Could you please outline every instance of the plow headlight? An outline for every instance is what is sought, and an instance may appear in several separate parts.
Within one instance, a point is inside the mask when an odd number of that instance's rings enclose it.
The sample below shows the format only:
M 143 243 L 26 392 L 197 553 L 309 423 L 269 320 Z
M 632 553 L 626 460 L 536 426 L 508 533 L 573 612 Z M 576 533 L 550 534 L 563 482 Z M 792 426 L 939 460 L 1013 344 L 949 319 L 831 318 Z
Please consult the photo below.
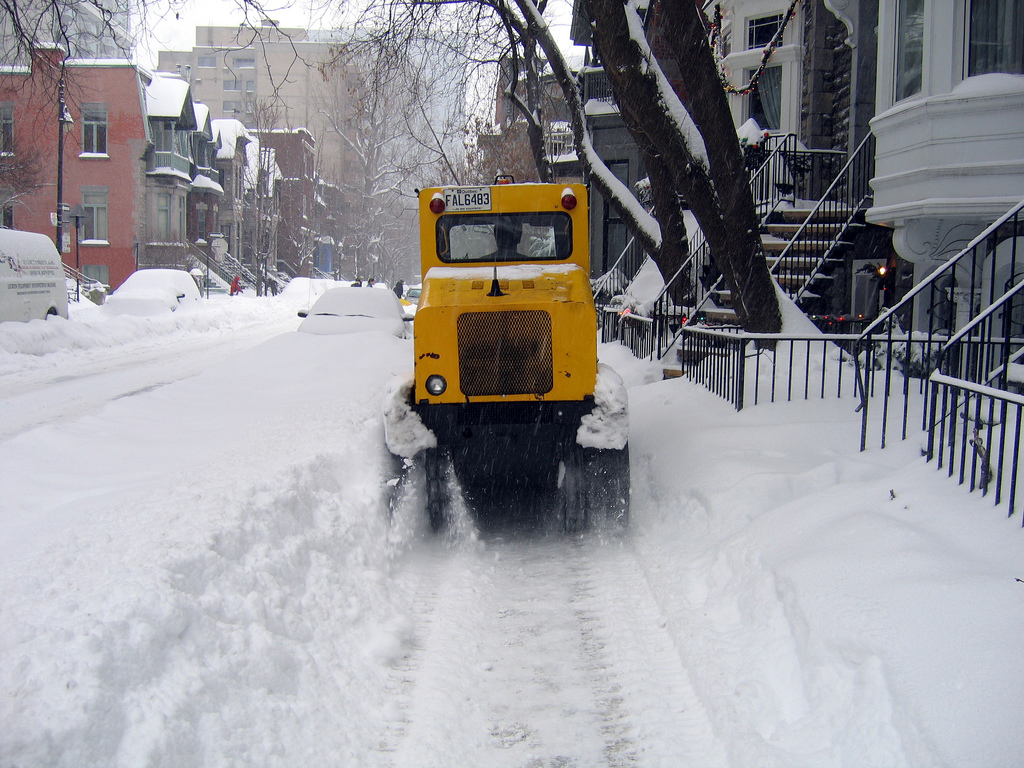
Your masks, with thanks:
M 447 387 L 447 383 L 443 376 L 434 374 L 426 378 L 425 387 L 428 393 L 434 396 L 438 396 L 444 393 Z

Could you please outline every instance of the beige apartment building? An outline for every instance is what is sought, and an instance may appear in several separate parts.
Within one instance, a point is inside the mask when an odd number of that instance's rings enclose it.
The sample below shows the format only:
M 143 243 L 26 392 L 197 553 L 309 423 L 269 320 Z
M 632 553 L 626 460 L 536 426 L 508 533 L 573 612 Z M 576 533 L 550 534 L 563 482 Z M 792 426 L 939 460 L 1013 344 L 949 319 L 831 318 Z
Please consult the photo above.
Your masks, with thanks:
M 196 46 L 190 51 L 159 51 L 158 70 L 178 73 L 191 84 L 193 99 L 208 106 L 212 118 L 236 118 L 253 130 L 291 130 L 307 128 L 316 141 L 319 176 L 339 182 L 352 165 L 349 150 L 340 135 L 350 106 L 352 89 L 345 70 L 329 70 L 325 76 L 323 66 L 343 42 L 343 33 L 339 31 L 320 31 L 281 27 L 267 19 L 258 27 L 196 27 Z M 260 115 L 259 104 L 272 104 L 278 118 L 269 126 Z

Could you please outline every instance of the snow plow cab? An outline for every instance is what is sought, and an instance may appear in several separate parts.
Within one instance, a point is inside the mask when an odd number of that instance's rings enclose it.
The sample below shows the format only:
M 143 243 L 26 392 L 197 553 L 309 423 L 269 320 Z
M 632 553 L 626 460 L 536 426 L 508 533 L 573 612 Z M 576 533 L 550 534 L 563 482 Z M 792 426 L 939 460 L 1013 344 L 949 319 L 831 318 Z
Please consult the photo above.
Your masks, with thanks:
M 459 491 L 472 510 L 499 500 L 513 506 L 548 504 L 566 531 L 577 532 L 598 516 L 623 526 L 628 518 L 629 480 L 626 398 L 620 378 L 597 362 L 597 318 L 589 277 L 588 198 L 584 185 L 508 183 L 482 187 L 431 188 L 418 193 L 423 282 L 414 327 L 415 371 L 403 387 L 393 387 L 385 406 L 386 431 L 391 452 L 424 466 L 426 503 L 431 525 L 436 531 L 448 523 L 453 494 Z M 410 428 L 407 419 L 422 422 Z

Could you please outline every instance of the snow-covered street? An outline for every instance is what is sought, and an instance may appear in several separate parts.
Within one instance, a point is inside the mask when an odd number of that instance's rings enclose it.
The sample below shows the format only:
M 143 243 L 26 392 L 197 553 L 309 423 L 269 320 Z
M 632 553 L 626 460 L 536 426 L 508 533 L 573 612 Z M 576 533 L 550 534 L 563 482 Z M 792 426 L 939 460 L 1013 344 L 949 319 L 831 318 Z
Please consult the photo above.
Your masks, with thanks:
M 321 336 L 293 332 L 307 297 L 223 299 L 192 315 L 109 319 L 83 308 L 69 321 L 0 324 L 0 767 L 50 766 L 561 766 L 1016 766 L 1024 764 L 1021 634 L 1024 618 L 1024 535 L 1019 520 L 946 479 L 920 457 L 919 439 L 859 454 L 859 419 L 852 400 L 762 405 L 736 413 L 727 403 L 610 345 L 599 352 L 629 385 L 633 487 L 632 522 L 625 533 L 596 530 L 578 538 L 465 523 L 451 536 L 431 536 L 414 490 L 389 511 L 380 398 L 388 381 L 412 367 L 412 342 L 377 333 Z

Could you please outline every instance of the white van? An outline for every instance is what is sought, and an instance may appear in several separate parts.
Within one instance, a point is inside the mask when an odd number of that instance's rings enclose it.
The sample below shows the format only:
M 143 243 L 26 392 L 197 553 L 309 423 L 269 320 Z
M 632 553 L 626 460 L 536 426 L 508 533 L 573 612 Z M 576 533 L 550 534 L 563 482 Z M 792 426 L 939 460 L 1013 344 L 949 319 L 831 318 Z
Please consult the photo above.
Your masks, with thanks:
M 5 229 L 0 229 L 0 321 L 26 321 L 37 318 L 42 319 L 52 316 L 68 317 L 68 299 L 64 271 L 61 258 L 52 240 L 43 234 Z

